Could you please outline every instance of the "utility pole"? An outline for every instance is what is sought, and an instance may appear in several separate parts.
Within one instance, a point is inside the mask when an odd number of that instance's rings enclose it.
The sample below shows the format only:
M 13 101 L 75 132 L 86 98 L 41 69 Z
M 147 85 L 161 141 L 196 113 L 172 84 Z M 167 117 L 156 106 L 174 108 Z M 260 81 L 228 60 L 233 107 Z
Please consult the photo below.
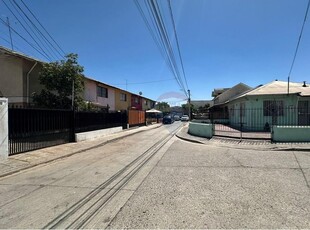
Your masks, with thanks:
M 191 103 L 190 94 L 190 90 L 188 90 L 188 108 L 189 116 L 189 120 L 191 120 L 191 106 L 190 101 Z
M 9 17 L 7 17 L 7 24 L 9 31 L 10 39 L 11 43 L 11 47 L 12 51 L 14 50 L 13 45 L 12 36 L 11 32 L 11 28 L 10 24 Z

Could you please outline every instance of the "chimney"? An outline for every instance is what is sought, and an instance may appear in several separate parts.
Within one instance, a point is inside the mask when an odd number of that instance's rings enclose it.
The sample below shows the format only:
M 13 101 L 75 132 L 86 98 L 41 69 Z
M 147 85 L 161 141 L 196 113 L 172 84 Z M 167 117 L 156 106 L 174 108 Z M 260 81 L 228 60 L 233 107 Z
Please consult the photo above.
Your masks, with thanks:
M 303 86 L 301 87 L 307 87 L 306 82 L 307 81 L 303 81 Z

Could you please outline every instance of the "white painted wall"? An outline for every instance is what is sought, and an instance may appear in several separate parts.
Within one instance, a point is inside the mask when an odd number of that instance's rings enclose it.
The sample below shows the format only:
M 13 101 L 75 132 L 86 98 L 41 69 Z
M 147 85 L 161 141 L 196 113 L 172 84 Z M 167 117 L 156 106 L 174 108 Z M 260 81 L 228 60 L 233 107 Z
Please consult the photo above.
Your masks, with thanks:
M 106 107 L 108 104 L 110 108 L 110 110 L 115 110 L 115 90 L 106 86 L 103 84 L 97 84 L 97 82 L 86 79 L 85 82 L 84 99 L 87 101 L 89 101 L 95 104 L 98 104 L 104 107 Z M 108 89 L 108 98 L 100 97 L 97 96 L 97 85 L 104 87 Z
M 8 99 L 4 98 L 0 98 L 0 160 L 6 159 L 7 158 L 9 153 L 8 150 Z
M 122 126 L 117 127 L 111 128 L 110 128 L 93 131 L 88 132 L 78 133 L 75 134 L 75 138 L 76 142 L 78 142 L 95 139 L 96 138 L 101 138 L 105 136 L 120 132 L 123 130 Z

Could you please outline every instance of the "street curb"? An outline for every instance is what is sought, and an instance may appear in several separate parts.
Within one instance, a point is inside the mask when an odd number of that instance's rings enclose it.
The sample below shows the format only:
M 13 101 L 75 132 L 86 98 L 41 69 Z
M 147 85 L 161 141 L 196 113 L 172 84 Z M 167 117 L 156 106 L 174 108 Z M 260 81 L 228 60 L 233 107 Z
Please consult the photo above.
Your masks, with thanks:
M 273 148 L 264 148 L 259 150 L 262 151 L 293 151 L 306 152 L 310 152 L 310 148 L 308 147 L 305 148 L 301 147 L 281 147 L 273 146 Z M 182 131 L 180 130 L 176 135 L 179 139 L 190 142 L 195 143 L 206 145 L 208 145 L 212 144 L 212 146 L 217 146 L 213 144 L 215 143 L 207 143 L 200 141 L 184 137 L 178 134 L 178 133 Z M 238 146 L 231 145 L 223 143 L 222 144 L 220 147 L 222 147 L 238 149 L 257 150 L 254 148 L 241 148 L 242 145 Z M 190 135 L 189 133 L 188 135 Z M 194 136 L 193 134 L 192 136 Z M 290 142 L 289 144 L 291 144 Z
M 176 136 L 177 137 L 182 140 L 194 143 L 202 144 L 206 144 L 197 140 L 193 140 L 191 139 L 185 138 L 177 134 L 175 134 Z
M 126 134 L 126 135 L 105 141 L 97 145 L 83 149 L 77 151 L 60 157 L 56 157 L 56 158 L 38 163 L 33 165 L 18 169 L 17 170 L 6 173 L 0 175 L 0 178 L 2 178 L 18 173 L 35 167 L 53 162 L 59 160 L 67 158 L 73 155 L 77 154 L 93 149 L 101 147 L 109 143 L 120 140 L 126 137 L 127 137 L 140 133 L 150 130 L 158 128 L 162 126 L 163 125 L 159 125 L 159 126 L 145 130 L 141 130 L 134 133 Z M 126 131 L 130 131 L 128 130 L 124 130 L 124 134 Z

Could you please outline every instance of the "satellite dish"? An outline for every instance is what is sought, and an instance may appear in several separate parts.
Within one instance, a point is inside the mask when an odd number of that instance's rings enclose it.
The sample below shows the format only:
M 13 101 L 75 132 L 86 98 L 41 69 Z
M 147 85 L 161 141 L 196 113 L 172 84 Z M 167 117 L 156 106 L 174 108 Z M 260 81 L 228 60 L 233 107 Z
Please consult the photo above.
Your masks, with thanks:
M 139 93 L 140 97 L 142 94 L 141 90 Z

